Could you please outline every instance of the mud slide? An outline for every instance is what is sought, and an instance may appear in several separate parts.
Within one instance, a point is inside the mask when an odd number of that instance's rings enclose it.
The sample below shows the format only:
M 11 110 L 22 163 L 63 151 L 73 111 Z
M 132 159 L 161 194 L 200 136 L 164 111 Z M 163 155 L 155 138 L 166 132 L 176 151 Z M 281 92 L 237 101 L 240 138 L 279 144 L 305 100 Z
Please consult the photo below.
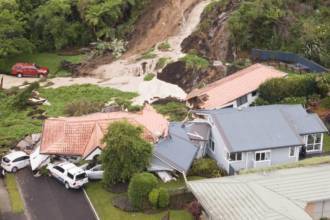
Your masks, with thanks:
M 166 42 L 170 45 L 170 49 L 167 51 L 158 50 L 158 45 L 163 42 L 158 42 L 151 53 L 153 58 L 143 59 L 143 56 L 139 55 L 133 55 L 124 59 L 120 59 L 110 64 L 101 66 L 93 72 L 93 76 L 104 80 L 100 85 L 112 87 L 125 91 L 131 91 L 138 92 L 140 96 L 136 99 L 136 103 L 142 103 L 146 101 L 152 102 L 154 99 L 172 96 L 181 99 L 185 98 L 185 92 L 177 86 L 160 80 L 155 77 L 152 81 L 144 81 L 144 75 L 152 73 L 157 75 L 156 65 L 160 58 L 168 58 L 172 61 L 176 61 L 185 55 L 182 51 L 181 44 L 185 38 L 187 38 L 197 27 L 200 21 L 200 17 L 205 7 L 209 4 L 210 0 L 204 0 L 196 4 L 191 10 L 187 16 L 182 16 L 179 29 L 176 34 L 166 39 Z

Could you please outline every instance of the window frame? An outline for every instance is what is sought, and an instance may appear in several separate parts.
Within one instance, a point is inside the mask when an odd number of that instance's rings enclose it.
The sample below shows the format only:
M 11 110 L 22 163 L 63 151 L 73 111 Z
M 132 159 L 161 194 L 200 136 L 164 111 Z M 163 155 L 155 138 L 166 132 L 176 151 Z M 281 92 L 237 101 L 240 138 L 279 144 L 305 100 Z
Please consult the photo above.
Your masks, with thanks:
M 246 94 L 236 99 L 236 103 L 237 107 L 241 106 L 247 103 L 248 103 L 248 95 Z M 244 99 L 244 102 L 241 100 Z
M 255 152 L 254 161 L 257 162 L 270 162 L 271 160 L 271 152 L 270 150 L 266 150 L 264 151 L 257 151 Z M 265 154 L 264 158 L 266 159 L 262 160 L 261 161 L 262 156 L 261 158 L 261 154 Z M 257 158 L 257 154 L 260 154 L 260 158 L 258 161 Z M 267 153 L 269 154 L 269 158 L 267 160 L 266 157 Z
M 306 152 L 318 152 L 322 151 L 323 134 L 321 133 L 316 133 L 314 134 L 307 134 L 306 136 L 306 140 L 305 144 L 306 146 Z M 309 143 L 309 137 L 311 137 L 313 138 L 313 142 L 311 143 Z M 307 149 L 310 147 L 312 147 L 312 149 Z M 318 149 L 316 149 L 316 146 L 318 146 Z M 319 138 L 319 142 L 317 141 Z
M 296 156 L 296 147 L 295 146 L 291 146 L 290 148 L 289 146 L 289 158 L 297 157 Z M 291 155 L 292 152 L 291 151 L 293 148 L 293 155 Z
M 232 152 L 227 152 L 227 160 L 233 162 L 238 162 L 243 160 L 243 156 L 242 152 L 236 152 L 230 153 Z M 234 155 L 234 159 L 231 158 L 232 155 Z M 240 159 L 238 159 L 239 157 L 240 154 Z

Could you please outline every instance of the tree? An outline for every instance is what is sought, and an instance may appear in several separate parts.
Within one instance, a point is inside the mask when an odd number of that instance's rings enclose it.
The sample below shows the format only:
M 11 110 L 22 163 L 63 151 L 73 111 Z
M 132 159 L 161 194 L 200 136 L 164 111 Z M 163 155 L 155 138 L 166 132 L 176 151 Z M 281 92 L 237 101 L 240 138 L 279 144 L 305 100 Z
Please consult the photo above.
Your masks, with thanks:
M 104 176 L 103 180 L 105 184 L 109 185 L 121 182 L 127 182 L 134 174 L 145 170 L 149 163 L 152 153 L 152 145 L 144 140 L 141 136 L 143 132 L 143 128 L 134 126 L 130 124 L 126 121 L 119 121 L 113 123 L 109 125 L 108 131 L 103 140 L 106 145 L 106 147 L 101 156 L 101 158 L 104 170 Z
M 24 28 L 25 22 L 21 18 L 21 14 L 18 9 L 18 5 L 16 4 L 15 0 L 8 0 L 4 1 L 0 1 L 0 58 L 18 54 L 25 52 L 30 52 L 33 47 L 29 40 L 24 37 L 25 32 Z

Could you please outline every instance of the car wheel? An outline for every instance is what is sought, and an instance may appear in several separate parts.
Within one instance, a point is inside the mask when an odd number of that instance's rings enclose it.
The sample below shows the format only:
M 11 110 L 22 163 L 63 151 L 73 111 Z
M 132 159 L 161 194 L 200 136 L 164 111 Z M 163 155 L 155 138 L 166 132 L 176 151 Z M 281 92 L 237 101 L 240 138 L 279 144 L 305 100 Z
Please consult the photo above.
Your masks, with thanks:
M 65 188 L 68 189 L 70 189 L 70 187 L 68 183 L 66 181 L 65 185 Z
M 22 76 L 22 74 L 20 73 L 16 75 L 18 76 L 16 77 L 21 78 Z
M 18 169 L 16 168 L 18 167 L 13 167 L 12 170 L 13 173 L 16 173 Z

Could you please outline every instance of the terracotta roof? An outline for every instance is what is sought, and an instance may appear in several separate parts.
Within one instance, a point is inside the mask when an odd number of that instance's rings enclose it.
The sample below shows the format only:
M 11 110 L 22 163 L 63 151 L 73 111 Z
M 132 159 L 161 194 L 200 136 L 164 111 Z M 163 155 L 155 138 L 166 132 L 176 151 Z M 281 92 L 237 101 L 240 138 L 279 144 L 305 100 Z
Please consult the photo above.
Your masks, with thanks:
M 144 129 L 143 137 L 147 140 L 153 142 L 157 141 L 159 136 L 167 136 L 168 125 L 168 121 L 161 115 L 156 112 L 151 106 L 147 105 L 142 112 L 136 113 L 123 112 L 101 113 L 97 113 L 79 117 L 65 117 L 48 119 L 44 122 L 40 153 L 45 154 L 72 155 L 85 157 L 97 147 L 103 148 L 102 139 L 110 123 L 121 120 L 126 120 L 130 123 L 136 125 L 141 125 Z
M 229 76 L 212 83 L 207 86 L 203 88 L 194 90 L 188 94 L 186 100 L 188 100 L 197 97 L 202 97 L 206 96 L 207 100 L 203 102 L 200 106 L 200 108 L 210 109 L 222 107 L 232 101 L 257 89 L 264 82 L 269 79 L 274 78 L 285 77 L 287 74 L 272 67 L 261 64 L 254 64 Z

